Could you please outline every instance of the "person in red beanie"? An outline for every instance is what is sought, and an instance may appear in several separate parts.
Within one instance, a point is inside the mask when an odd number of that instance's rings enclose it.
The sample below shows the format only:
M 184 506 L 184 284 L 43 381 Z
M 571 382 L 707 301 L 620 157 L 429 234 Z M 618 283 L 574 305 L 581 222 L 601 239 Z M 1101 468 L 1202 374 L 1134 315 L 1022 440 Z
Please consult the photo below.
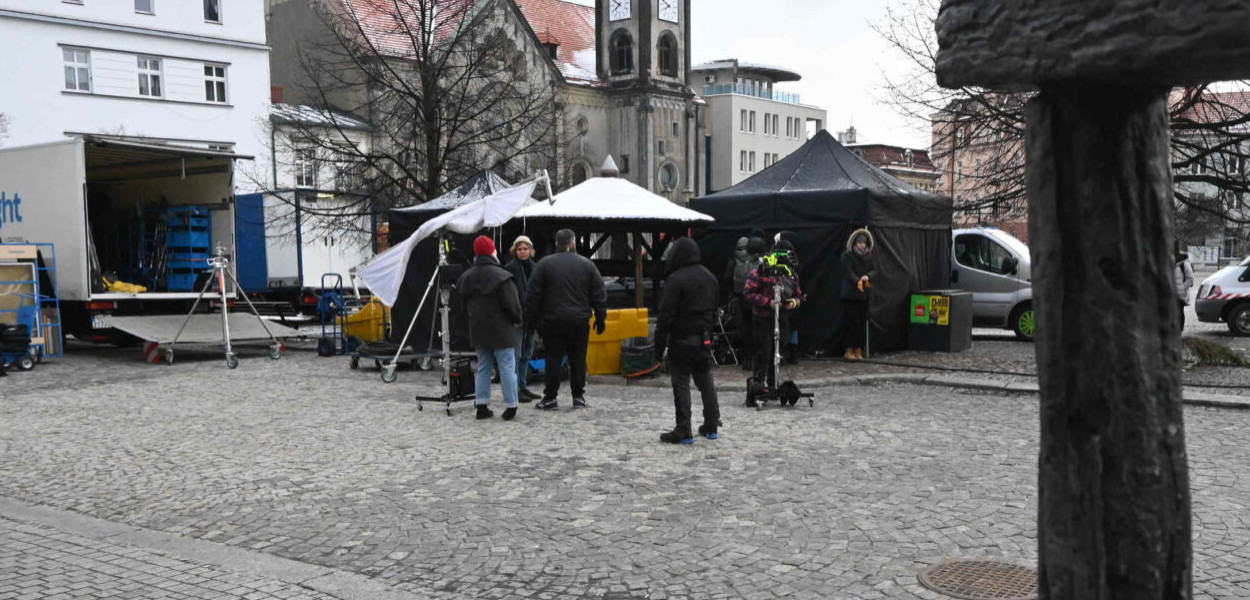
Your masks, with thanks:
M 476 419 L 488 419 L 495 415 L 490 409 L 490 387 L 494 369 L 498 366 L 505 405 L 503 420 L 511 420 L 515 417 L 518 406 L 515 348 L 515 328 L 522 323 L 522 312 L 517 289 L 511 273 L 502 267 L 497 259 L 495 243 L 489 236 L 480 236 L 474 240 L 474 264 L 458 280 L 456 284 L 460 299 L 469 318 L 470 343 L 476 350 L 478 360 L 475 383 Z

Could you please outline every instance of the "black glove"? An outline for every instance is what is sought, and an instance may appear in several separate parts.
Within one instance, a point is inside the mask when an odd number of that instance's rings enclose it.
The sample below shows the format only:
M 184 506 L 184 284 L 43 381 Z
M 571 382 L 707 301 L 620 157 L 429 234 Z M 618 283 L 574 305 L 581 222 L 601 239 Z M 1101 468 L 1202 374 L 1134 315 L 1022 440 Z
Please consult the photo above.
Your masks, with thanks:
M 606 324 L 604 320 L 596 319 L 593 324 L 594 330 L 597 335 L 601 335 L 605 332 L 606 328 Z

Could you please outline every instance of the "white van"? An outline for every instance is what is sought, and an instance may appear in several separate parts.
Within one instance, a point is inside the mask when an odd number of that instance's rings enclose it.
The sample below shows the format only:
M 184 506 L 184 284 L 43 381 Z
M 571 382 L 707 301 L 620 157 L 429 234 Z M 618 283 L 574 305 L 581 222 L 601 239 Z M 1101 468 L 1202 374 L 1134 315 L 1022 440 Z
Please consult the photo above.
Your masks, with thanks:
M 994 228 L 956 229 L 952 233 L 952 249 L 951 280 L 953 287 L 973 293 L 973 325 L 997 327 L 1013 330 L 1019 338 L 1032 340 L 1035 334 L 1035 321 L 1032 300 L 1030 251 L 1024 243 L 1009 234 Z
M 1195 308 L 1200 322 L 1225 322 L 1232 333 L 1241 336 L 1250 336 L 1250 255 L 1236 265 L 1225 267 L 1205 279 L 1199 286 Z

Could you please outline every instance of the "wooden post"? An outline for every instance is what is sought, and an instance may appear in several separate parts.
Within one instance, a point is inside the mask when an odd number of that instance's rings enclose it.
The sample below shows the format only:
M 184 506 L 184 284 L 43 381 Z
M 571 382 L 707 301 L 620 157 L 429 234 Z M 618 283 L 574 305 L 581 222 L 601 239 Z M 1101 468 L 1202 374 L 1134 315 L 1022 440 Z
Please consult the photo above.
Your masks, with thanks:
M 1250 2 L 1173 0 L 1039 0 L 943 0 L 936 25 L 939 48 L 936 60 L 938 82 L 945 87 L 977 86 L 1006 91 L 1041 90 L 1026 108 L 1027 180 L 1037 322 L 1036 349 L 1041 392 L 1038 531 L 1041 599 L 1050 600 L 1183 600 L 1191 598 L 1192 559 L 1190 502 L 1179 375 L 1180 339 L 1172 281 L 1172 199 L 1166 96 L 1172 86 L 1250 77 Z
M 1168 142 L 1167 89 L 1047 86 L 1027 107 L 1027 178 L 1038 326 L 1036 340 L 1042 400 L 1038 530 L 1041 598 L 1058 599 L 1190 599 L 1191 557 L 1191 521 L 1181 397 L 1179 331 L 1170 257 L 1172 183 Z
M 634 234 L 635 276 L 635 304 L 636 308 L 641 308 L 645 307 L 644 279 L 643 256 L 642 234 L 636 231 Z

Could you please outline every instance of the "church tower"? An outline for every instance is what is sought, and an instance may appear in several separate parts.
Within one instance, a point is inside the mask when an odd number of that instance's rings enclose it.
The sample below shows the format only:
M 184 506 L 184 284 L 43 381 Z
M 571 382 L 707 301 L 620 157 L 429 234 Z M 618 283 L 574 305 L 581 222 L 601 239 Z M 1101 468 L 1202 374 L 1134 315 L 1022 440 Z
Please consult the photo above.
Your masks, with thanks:
M 694 92 L 688 87 L 686 74 L 690 66 L 690 0 L 596 0 L 597 57 L 596 66 L 600 80 L 606 83 L 609 100 L 609 150 L 621 165 L 623 177 L 674 201 L 683 202 L 696 192 L 696 167 L 697 111 Z

